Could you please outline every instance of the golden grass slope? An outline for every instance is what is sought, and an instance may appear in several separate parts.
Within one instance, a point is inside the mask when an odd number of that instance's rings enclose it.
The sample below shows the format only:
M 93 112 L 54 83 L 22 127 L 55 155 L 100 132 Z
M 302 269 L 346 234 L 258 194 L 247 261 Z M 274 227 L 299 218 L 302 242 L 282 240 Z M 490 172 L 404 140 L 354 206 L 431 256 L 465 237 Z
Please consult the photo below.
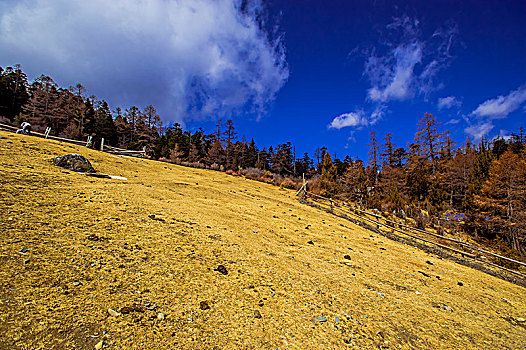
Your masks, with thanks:
M 329 214 L 299 203 L 291 191 L 217 172 L 187 168 L 154 161 L 114 156 L 78 146 L 0 131 L 0 334 L 0 349 L 131 349 L 517 349 L 526 348 L 526 306 L 525 289 L 463 266 L 430 255 L 406 245 L 391 241 Z M 88 177 L 54 166 L 50 158 L 69 153 L 78 153 L 87 157 L 98 172 L 127 177 L 127 181 Z M 228 270 L 227 276 L 215 270 L 220 264 Z M 202 300 L 211 308 L 202 311 Z M 109 315 L 108 308 L 121 314 Z

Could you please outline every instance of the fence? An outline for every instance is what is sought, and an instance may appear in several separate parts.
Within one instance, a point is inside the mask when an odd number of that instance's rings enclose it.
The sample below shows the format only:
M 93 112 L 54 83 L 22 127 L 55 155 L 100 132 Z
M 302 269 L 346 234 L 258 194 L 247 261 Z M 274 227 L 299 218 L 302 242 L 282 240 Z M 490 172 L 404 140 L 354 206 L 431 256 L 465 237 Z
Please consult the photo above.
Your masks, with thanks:
M 472 267 L 492 275 L 526 287 L 526 274 L 500 265 L 491 260 L 505 261 L 521 268 L 526 267 L 526 263 L 482 249 L 468 242 L 413 227 L 355 207 L 344 202 L 324 197 L 307 191 L 307 182 L 305 182 L 296 194 L 302 202 L 309 205 L 346 219 L 391 239 L 413 245 L 418 248 L 449 259 L 464 265 Z
M 100 151 L 102 151 L 118 155 L 122 155 L 136 157 L 144 157 L 146 153 L 145 149 L 140 151 L 123 149 L 107 145 L 104 144 L 104 138 L 101 138 L 101 144 Z M 33 132 L 32 130 L 31 135 L 41 137 L 47 139 L 51 139 L 63 142 L 71 143 L 88 147 L 88 146 L 92 145 L 92 136 L 88 136 L 87 141 L 74 140 L 56 136 L 50 135 L 51 129 L 50 127 L 47 127 L 45 133 Z M 19 129 L 16 127 L 0 123 L 0 129 L 3 129 L 7 131 L 15 132 Z

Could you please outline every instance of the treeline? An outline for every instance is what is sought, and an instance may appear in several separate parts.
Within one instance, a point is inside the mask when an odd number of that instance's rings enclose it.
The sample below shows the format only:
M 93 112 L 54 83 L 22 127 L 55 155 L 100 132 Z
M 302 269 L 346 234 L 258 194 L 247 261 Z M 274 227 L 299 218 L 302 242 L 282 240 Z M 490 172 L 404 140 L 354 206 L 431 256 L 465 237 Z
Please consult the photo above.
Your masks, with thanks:
M 137 106 L 132 106 L 124 110 L 117 108 L 112 112 L 107 102 L 103 99 L 99 100 L 94 96 L 86 96 L 86 88 L 80 84 L 66 88 L 59 87 L 50 76 L 42 75 L 29 84 L 26 74 L 18 66 L 4 68 L 0 67 L 0 115 L 12 123 L 19 125 L 24 121 L 30 122 L 34 131 L 44 131 L 47 127 L 51 128 L 52 135 L 79 140 L 86 140 L 88 136 L 92 136 L 95 145 L 104 137 L 106 144 L 132 149 L 140 149 L 146 146 L 151 147 L 156 143 L 159 137 L 159 131 L 162 126 L 161 119 L 154 107 L 150 105 L 141 110 Z
M 375 208 L 387 214 L 412 217 L 421 228 L 428 224 L 434 224 L 454 213 L 462 213 L 462 220 L 457 223 L 458 228 L 471 234 L 477 239 L 490 239 L 502 247 L 508 247 L 519 257 L 526 252 L 526 184 L 525 137 L 522 127 L 508 139 L 498 138 L 490 142 L 484 139 L 475 145 L 469 139 L 460 145 L 452 140 L 449 131 L 440 131 L 440 124 L 433 115 L 426 113 L 418 123 L 414 140 L 405 147 L 395 146 L 391 133 L 386 134 L 381 141 L 374 131 L 370 131 L 369 158 L 367 162 L 347 156 L 343 160 L 332 156 L 325 147 L 317 147 L 312 157 L 307 153 L 297 157 L 293 144 L 289 142 L 272 147 L 259 148 L 252 139 L 239 138 L 232 120 L 219 120 L 214 130 L 208 134 L 202 129 L 193 132 L 183 130 L 179 124 L 164 127 L 154 107 L 150 105 L 142 110 L 135 106 L 111 111 L 108 103 L 93 96 L 86 96 L 86 90 L 81 84 L 65 89 L 58 86 L 50 77 L 42 75 L 30 84 L 19 66 L 0 68 L 0 115 L 12 123 L 30 122 L 37 131 L 50 126 L 54 135 L 83 140 L 92 135 L 96 143 L 103 137 L 108 144 L 130 149 L 141 149 L 145 147 L 152 158 L 190 166 L 220 170 L 291 188 L 298 188 L 303 174 L 309 181 L 309 190 L 326 196 L 355 202 L 365 208 Z

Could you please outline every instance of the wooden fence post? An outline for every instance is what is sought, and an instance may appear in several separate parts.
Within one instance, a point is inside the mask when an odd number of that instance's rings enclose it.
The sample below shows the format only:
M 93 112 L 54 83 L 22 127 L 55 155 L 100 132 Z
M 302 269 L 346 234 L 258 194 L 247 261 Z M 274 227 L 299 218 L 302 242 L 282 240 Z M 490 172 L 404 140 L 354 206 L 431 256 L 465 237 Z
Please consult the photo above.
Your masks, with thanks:
M 100 151 L 103 151 L 104 149 L 104 138 L 101 139 L 101 144 Z
M 92 136 L 88 136 L 87 143 L 86 141 L 86 146 L 84 147 L 90 147 L 92 144 Z

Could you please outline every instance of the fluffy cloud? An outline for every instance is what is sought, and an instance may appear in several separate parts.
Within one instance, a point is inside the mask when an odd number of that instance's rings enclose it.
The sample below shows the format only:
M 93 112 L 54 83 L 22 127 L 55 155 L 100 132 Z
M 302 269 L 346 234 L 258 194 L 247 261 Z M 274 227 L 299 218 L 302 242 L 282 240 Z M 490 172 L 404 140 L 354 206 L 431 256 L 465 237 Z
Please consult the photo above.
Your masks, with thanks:
M 462 102 L 457 99 L 457 98 L 453 96 L 448 96 L 450 97 L 439 98 L 438 103 L 438 109 L 440 110 L 446 108 L 444 109 L 449 109 L 455 107 L 459 108 L 462 104 Z
M 345 127 L 361 127 L 375 124 L 379 120 L 383 117 L 384 111 L 381 107 L 377 107 L 373 112 L 368 115 L 365 114 L 365 112 L 361 111 L 346 113 L 340 115 L 334 118 L 328 126 L 329 129 L 341 129 Z
M 473 138 L 475 142 L 477 142 L 483 137 L 487 135 L 494 127 L 494 125 L 490 122 L 483 122 L 483 123 L 472 125 L 468 127 L 464 130 L 467 134 Z
M 346 127 L 354 126 L 360 126 L 367 125 L 367 120 L 363 117 L 362 113 L 356 112 L 352 112 L 350 113 L 345 113 L 338 116 L 334 118 L 328 127 L 340 130 L 339 129 Z
M 0 1 L 0 65 L 22 64 L 22 68 L 31 75 L 43 73 L 50 75 L 62 85 L 73 85 L 79 81 L 88 87 L 88 91 L 108 100 L 114 106 L 155 104 L 165 119 L 179 122 L 192 118 L 204 118 L 244 111 L 262 115 L 289 77 L 281 37 L 270 38 L 260 20 L 262 9 L 258 1 L 248 3 L 240 0 L 152 0 L 148 1 L 138 0 L 24 0 L 26 1 Z
M 510 114 L 520 109 L 521 105 L 526 102 L 526 84 L 511 92 L 505 96 L 499 96 L 495 98 L 487 100 L 479 105 L 474 111 L 470 113 L 470 116 L 474 117 L 473 120 L 465 119 L 471 125 L 464 130 L 468 134 L 478 140 L 487 135 L 494 127 L 494 121 L 497 119 L 501 119 L 505 118 Z
M 456 27 L 445 30 L 438 30 L 427 40 L 423 39 L 419 29 L 419 22 L 408 17 L 402 17 L 387 26 L 387 33 L 390 38 L 383 41 L 384 50 L 379 53 L 377 49 L 365 51 L 367 56 L 364 73 L 372 85 L 367 92 L 368 99 L 374 102 L 384 103 L 393 100 L 405 100 L 419 94 L 426 96 L 440 87 L 435 82 L 437 74 L 449 64 L 451 58 L 450 51 L 456 31 Z
M 511 92 L 505 96 L 499 96 L 496 98 L 490 99 L 484 102 L 477 107 L 471 114 L 478 117 L 484 117 L 490 119 L 505 118 L 511 113 L 520 108 L 520 107 L 526 100 L 526 85 Z

